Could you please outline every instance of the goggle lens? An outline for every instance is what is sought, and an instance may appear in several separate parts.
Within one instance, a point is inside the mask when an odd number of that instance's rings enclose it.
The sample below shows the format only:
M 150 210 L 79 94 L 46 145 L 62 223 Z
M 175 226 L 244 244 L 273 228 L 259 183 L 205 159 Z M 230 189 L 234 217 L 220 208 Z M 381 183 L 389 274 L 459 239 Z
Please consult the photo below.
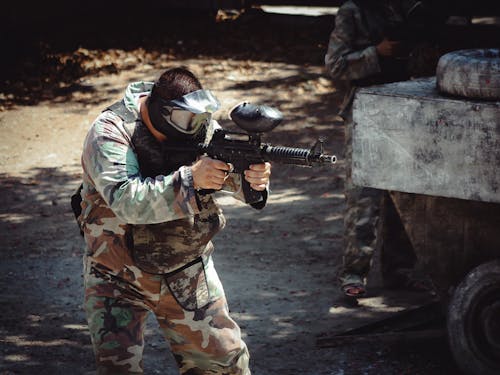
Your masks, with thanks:
M 194 114 L 188 111 L 184 110 L 177 109 L 173 109 L 170 116 L 172 122 L 178 127 L 184 130 L 190 130 L 191 119 L 193 118 Z
M 197 132 L 200 128 L 208 123 L 212 114 L 206 113 L 195 114 L 189 111 L 175 108 L 171 111 L 170 117 L 171 123 L 179 130 L 185 133 L 190 134 Z

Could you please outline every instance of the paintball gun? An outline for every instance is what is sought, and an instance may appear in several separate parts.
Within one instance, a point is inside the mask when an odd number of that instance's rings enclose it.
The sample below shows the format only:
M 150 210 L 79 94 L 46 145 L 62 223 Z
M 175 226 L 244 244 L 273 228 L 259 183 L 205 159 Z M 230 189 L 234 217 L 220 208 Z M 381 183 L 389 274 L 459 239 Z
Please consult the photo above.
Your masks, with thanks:
M 253 190 L 243 176 L 244 171 L 252 164 L 262 163 L 267 161 L 309 167 L 328 163 L 332 164 L 336 162 L 336 156 L 323 154 L 323 140 L 319 139 L 310 149 L 276 146 L 269 145 L 261 142 L 262 133 L 270 131 L 280 124 L 283 119 L 281 112 L 272 107 L 244 102 L 230 110 L 229 118 L 239 127 L 247 132 L 237 132 L 220 129 L 215 130 L 211 140 L 208 144 L 201 143 L 185 145 L 168 145 L 169 150 L 192 154 L 205 155 L 231 164 L 234 168 L 232 172 L 240 174 L 246 203 L 255 203 L 261 199 L 261 192 Z

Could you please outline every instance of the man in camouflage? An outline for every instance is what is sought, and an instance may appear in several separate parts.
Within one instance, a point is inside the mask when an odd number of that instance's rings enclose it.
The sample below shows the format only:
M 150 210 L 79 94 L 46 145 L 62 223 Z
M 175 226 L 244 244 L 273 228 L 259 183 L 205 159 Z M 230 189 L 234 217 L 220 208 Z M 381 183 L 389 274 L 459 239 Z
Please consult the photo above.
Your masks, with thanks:
M 234 193 L 235 198 L 242 199 L 239 176 L 232 173 L 229 165 L 222 161 L 191 155 L 178 155 L 164 148 L 167 143 L 208 141 L 217 124 L 210 116 L 220 105 L 209 91 L 203 90 L 197 78 L 186 68 L 173 68 L 164 72 L 156 83 L 140 82 L 129 84 L 123 99 L 100 114 L 91 127 L 85 140 L 82 158 L 83 173 L 82 212 L 79 219 L 86 243 L 84 264 L 85 308 L 99 374 L 142 374 L 143 337 L 147 314 L 153 311 L 170 346 L 182 374 L 251 374 L 248 365 L 249 355 L 238 326 L 229 316 L 227 302 L 211 256 L 214 249 L 210 239 L 224 227 L 225 220 L 210 191 L 223 189 Z M 253 189 L 261 192 L 262 200 L 251 205 L 261 209 L 266 203 L 270 169 L 269 163 L 251 165 L 244 176 Z
M 345 161 L 346 175 L 345 186 L 346 208 L 344 223 L 345 246 L 343 260 L 343 268 L 339 276 L 342 290 L 347 297 L 359 297 L 366 293 L 366 278 L 371 266 L 372 258 L 381 236 L 382 226 L 379 219 L 383 216 L 395 218 L 394 209 L 387 192 L 371 188 L 354 186 L 351 178 L 352 162 L 352 103 L 356 88 L 365 86 L 409 79 L 411 75 L 421 75 L 434 70 L 427 67 L 434 67 L 437 60 L 435 53 L 427 53 L 434 49 L 424 48 L 422 42 L 416 43 L 415 35 L 404 32 L 409 22 L 409 16 L 418 14 L 423 6 L 421 1 L 387 0 L 349 0 L 340 7 L 335 19 L 335 27 L 331 34 L 325 60 L 325 65 L 327 72 L 339 88 L 345 89 L 345 96 L 339 114 L 344 119 L 345 129 Z M 400 232 L 395 237 L 401 237 L 402 241 L 384 241 L 385 258 L 392 263 L 383 265 L 386 271 L 394 273 L 393 282 L 398 284 L 403 276 L 407 282 L 406 271 L 413 266 L 415 259 L 400 222 L 396 222 L 391 225 Z M 400 40 L 405 34 L 411 36 L 412 40 Z M 395 265 L 405 271 L 400 276 Z M 425 35 L 420 35 L 423 41 Z

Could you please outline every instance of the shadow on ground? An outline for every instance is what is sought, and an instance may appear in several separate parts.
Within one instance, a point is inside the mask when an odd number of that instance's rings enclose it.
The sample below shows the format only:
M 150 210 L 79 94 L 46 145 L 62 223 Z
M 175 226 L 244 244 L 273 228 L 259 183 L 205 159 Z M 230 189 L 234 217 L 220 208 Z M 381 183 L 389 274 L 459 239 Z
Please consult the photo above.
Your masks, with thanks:
M 422 346 L 379 344 L 374 351 L 371 346 L 345 345 L 340 348 L 321 349 L 315 345 L 318 337 L 343 330 L 382 315 L 379 309 L 368 306 L 354 309 L 338 303 L 335 279 L 342 245 L 341 227 L 343 204 L 342 181 L 334 178 L 325 166 L 317 169 L 285 167 L 275 174 L 273 198 L 262 213 L 232 204 L 222 195 L 221 201 L 228 219 L 228 227 L 217 237 L 215 260 L 226 289 L 232 314 L 241 326 L 252 355 L 252 365 L 256 374 L 378 374 L 384 368 L 384 374 L 421 373 L 427 375 L 453 373 L 449 365 L 429 361 L 423 373 L 414 363 L 425 362 L 437 352 L 451 363 L 444 343 L 425 342 Z M 82 307 L 82 285 L 81 266 L 82 244 L 69 207 L 68 197 L 78 180 L 75 176 L 49 169 L 34 169 L 29 180 L 0 175 L 0 193 L 7 204 L 1 207 L 0 226 L 2 249 L 0 256 L 0 285 L 2 289 L 0 323 L 0 370 L 7 374 L 28 373 L 47 375 L 75 373 L 82 374 L 93 369 L 93 357 Z M 145 352 L 145 373 L 174 375 L 176 371 L 166 342 L 155 330 L 156 322 L 149 320 Z M 405 307 L 404 302 L 396 299 L 384 301 L 389 305 Z M 337 314 L 330 313 L 331 306 L 337 306 Z M 330 207 L 326 214 L 318 215 L 326 207 Z
M 402 345 L 376 343 L 327 349 L 316 348 L 316 338 L 342 331 L 391 312 L 368 304 L 356 309 L 341 302 L 335 277 L 341 260 L 343 207 L 343 163 L 314 169 L 284 166 L 273 168 L 272 199 L 261 213 L 223 202 L 229 225 L 216 239 L 216 263 L 225 286 L 233 316 L 242 327 L 251 352 L 255 374 L 355 375 L 362 374 L 457 374 L 444 341 Z M 334 18 L 269 15 L 255 10 L 233 20 L 217 22 L 205 15 L 174 15 L 134 12 L 134 19 L 116 10 L 111 21 L 103 11 L 97 15 L 87 9 L 79 13 L 79 19 L 61 19 L 59 23 L 49 23 L 43 18 L 27 20 L 15 34 L 8 34 L 6 42 L 12 53 L 3 62 L 0 105 L 7 109 L 20 105 L 33 105 L 45 101 L 61 104 L 71 101 L 83 106 L 103 105 L 102 96 L 95 96 L 94 86 L 84 83 L 84 77 L 111 74 L 144 66 L 149 73 L 181 60 L 205 58 L 214 62 L 250 66 L 257 61 L 295 64 L 300 67 L 283 71 L 282 78 L 267 79 L 256 76 L 247 81 L 228 84 L 227 89 L 237 92 L 250 92 L 264 103 L 286 109 L 284 123 L 263 137 L 267 142 L 280 145 L 308 147 L 320 136 L 326 136 L 326 151 L 342 156 L 343 128 L 333 114 L 340 98 L 323 83 L 318 87 L 328 35 L 333 27 Z M 22 178 L 0 174 L 0 194 L 3 203 L 0 208 L 0 287 L 2 291 L 0 317 L 0 373 L 54 374 L 83 373 L 93 368 L 93 358 L 81 304 L 81 258 L 83 245 L 69 207 L 69 197 L 79 182 L 79 174 L 67 174 L 56 168 L 37 168 L 23 172 L 27 177 Z M 171 361 L 164 351 L 168 346 L 154 330 L 153 321 L 149 326 L 145 360 L 147 373 L 176 374 Z M 405 308 L 409 300 L 384 294 L 379 296 L 378 306 Z M 473 40 L 482 30 L 468 35 L 472 45 L 486 45 L 488 38 Z M 119 95 L 114 87 L 103 85 L 105 96 Z M 137 27 L 137 19 L 149 20 Z M 287 92 L 285 99 L 275 92 Z M 102 32 L 104 21 L 107 35 Z

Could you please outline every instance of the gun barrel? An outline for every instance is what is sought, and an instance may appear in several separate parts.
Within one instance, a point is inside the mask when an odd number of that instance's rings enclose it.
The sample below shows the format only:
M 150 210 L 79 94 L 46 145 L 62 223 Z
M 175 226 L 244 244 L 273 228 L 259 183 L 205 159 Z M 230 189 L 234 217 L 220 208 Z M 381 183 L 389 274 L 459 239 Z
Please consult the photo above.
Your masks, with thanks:
M 329 155 L 321 154 L 319 157 L 321 163 L 328 163 L 335 164 L 337 160 L 335 155 Z
M 319 153 L 314 153 L 310 150 L 301 148 L 296 148 L 280 146 L 272 146 L 266 145 L 262 150 L 262 156 L 267 161 L 273 161 L 288 164 L 308 166 L 312 166 L 316 164 L 320 164 L 329 163 L 334 164 L 336 161 L 336 157 L 332 155 L 327 155 Z

